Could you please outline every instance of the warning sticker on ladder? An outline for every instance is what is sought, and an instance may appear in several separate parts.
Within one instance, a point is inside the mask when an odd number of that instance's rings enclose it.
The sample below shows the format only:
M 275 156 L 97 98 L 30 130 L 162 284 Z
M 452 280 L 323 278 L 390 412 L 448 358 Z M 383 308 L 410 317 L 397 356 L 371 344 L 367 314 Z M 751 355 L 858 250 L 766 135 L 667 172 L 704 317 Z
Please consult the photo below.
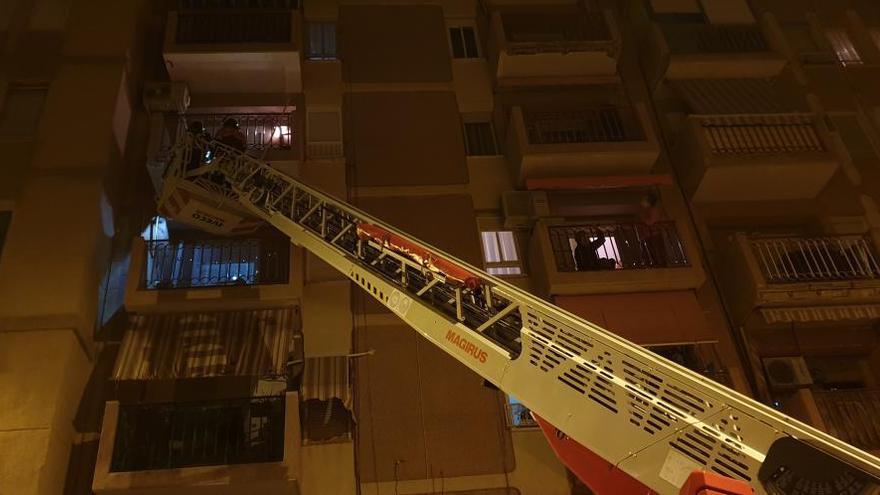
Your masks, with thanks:
M 402 294 L 399 290 L 394 290 L 390 297 L 388 304 L 389 308 L 402 317 L 405 317 L 412 303 L 411 298 Z

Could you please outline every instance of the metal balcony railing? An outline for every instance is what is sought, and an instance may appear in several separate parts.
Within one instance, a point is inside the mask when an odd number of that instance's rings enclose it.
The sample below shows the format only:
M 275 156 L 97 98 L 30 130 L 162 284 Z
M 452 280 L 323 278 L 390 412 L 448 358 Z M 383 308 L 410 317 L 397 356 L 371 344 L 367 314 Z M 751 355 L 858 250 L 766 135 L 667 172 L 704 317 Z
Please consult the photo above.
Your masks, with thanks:
M 544 112 L 524 111 L 523 116 L 530 144 L 569 144 L 584 143 L 638 141 L 645 138 L 637 113 L 632 108 L 608 107 L 585 110 L 560 112 Z
M 671 53 L 680 55 L 709 53 L 713 54 L 736 53 L 765 52 L 770 50 L 759 28 L 753 25 L 680 24 L 661 24 L 660 28 Z
M 867 450 L 873 450 L 880 449 L 880 390 L 867 389 L 850 390 L 812 391 L 815 401 L 829 434 L 855 446 Z
M 291 43 L 293 27 L 291 12 L 285 9 L 253 9 L 249 8 L 239 9 L 232 8 L 226 9 L 205 8 L 196 10 L 180 10 L 177 15 L 176 44 L 273 43 Z
M 238 122 L 240 131 L 245 135 L 248 149 L 260 151 L 267 149 L 275 149 L 282 150 L 291 149 L 293 141 L 294 117 L 292 113 L 241 114 L 189 113 L 185 116 L 185 124 L 178 125 L 178 137 L 186 132 L 186 126 L 195 121 L 200 121 L 204 126 L 206 132 L 214 137 L 225 121 L 230 118 L 234 119 Z M 168 143 L 169 148 L 172 143 Z
M 777 154 L 801 152 L 821 152 L 825 150 L 816 128 L 812 117 L 808 115 L 770 115 L 768 116 L 739 116 L 705 117 L 701 118 L 701 125 L 710 150 L 714 155 L 738 155 Z
M 261 285 L 287 283 L 289 275 L 289 239 L 279 238 L 214 239 L 191 241 L 145 241 L 146 246 L 141 281 L 141 289 L 162 289 L 251 285 Z
M 792 237 L 790 238 L 751 238 L 749 242 L 766 281 L 771 283 L 824 282 L 831 281 L 875 279 L 880 278 L 880 267 L 877 263 L 868 239 L 857 237 L 830 237 L 802 238 Z
M 505 408 L 507 413 L 506 418 L 508 427 L 513 428 L 531 428 L 538 427 L 538 424 L 531 415 L 531 411 L 526 406 L 521 403 L 514 403 L 508 402 Z
M 688 266 L 689 262 L 674 223 L 670 221 L 650 225 L 633 223 L 602 224 L 570 226 L 552 226 L 547 229 L 555 260 L 557 271 L 561 272 L 678 267 Z
M 117 472 L 164 469 L 200 466 L 270 462 L 281 461 L 284 453 L 285 396 L 268 397 L 194 403 L 124 405 L 120 407 L 110 471 Z
M 572 14 L 545 12 L 519 13 L 510 12 L 500 14 L 508 53 L 512 55 L 553 52 L 586 51 L 604 49 L 614 40 L 604 14 L 600 12 L 591 12 Z

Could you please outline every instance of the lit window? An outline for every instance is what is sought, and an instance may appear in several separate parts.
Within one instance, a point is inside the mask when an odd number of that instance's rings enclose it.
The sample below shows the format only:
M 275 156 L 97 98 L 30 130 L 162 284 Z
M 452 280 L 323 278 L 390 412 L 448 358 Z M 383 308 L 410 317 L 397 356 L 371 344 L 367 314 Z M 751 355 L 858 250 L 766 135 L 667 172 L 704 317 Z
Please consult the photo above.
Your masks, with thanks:
M 841 65 L 857 65 L 862 64 L 861 57 L 850 39 L 846 31 L 842 29 L 826 30 L 826 36 L 833 49 L 838 60 Z
M 498 154 L 493 130 L 490 122 L 477 122 L 475 123 L 465 123 L 464 128 L 466 151 L 467 156 L 489 156 Z
M 453 58 L 459 59 L 466 58 L 479 58 L 478 44 L 477 44 L 475 32 L 473 27 L 464 26 L 452 27 L 449 30 Z
M 47 92 L 46 88 L 17 88 L 13 87 L 7 92 L 5 97 L 0 104 L 0 136 L 27 137 L 36 135 L 45 102 Z
M 515 428 L 533 428 L 538 426 L 537 422 L 533 418 L 529 409 L 524 405 L 514 396 L 508 396 L 507 411 L 507 418 L 508 426 Z
M 484 260 L 487 272 L 494 275 L 517 275 L 522 274 L 522 266 L 517 247 L 516 238 L 512 231 L 485 231 L 481 233 L 481 238 L 483 249 Z
M 309 26 L 309 37 L 308 60 L 337 60 L 336 45 L 336 32 L 334 23 L 311 23 Z

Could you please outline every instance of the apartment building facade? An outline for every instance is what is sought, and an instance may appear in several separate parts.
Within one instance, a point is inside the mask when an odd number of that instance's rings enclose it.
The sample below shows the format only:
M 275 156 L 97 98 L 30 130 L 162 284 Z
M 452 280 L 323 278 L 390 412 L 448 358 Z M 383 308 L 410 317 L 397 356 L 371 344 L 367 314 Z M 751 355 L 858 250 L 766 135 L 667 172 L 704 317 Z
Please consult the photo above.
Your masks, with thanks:
M 737 6 L 732 2 L 632 2 L 642 39 L 642 65 L 651 83 L 658 116 L 683 188 L 689 198 L 705 252 L 722 293 L 734 331 L 744 345 L 753 376 L 755 396 L 800 419 L 867 450 L 877 451 L 876 412 L 877 347 L 874 310 L 877 293 L 876 187 L 871 178 L 877 165 L 876 70 L 878 7 L 875 2 L 794 2 L 758 0 Z
M 0 414 L 0 489 L 24 493 L 353 493 L 588 494 L 555 457 L 525 408 L 435 348 L 327 265 L 264 225 L 242 223 L 237 233 L 209 234 L 173 220 L 187 205 L 187 191 L 176 191 L 155 209 L 174 142 L 196 121 L 212 134 L 232 117 L 248 139 L 246 153 L 670 359 L 866 448 L 873 442 L 875 277 L 872 186 L 876 113 L 870 97 L 877 8 L 853 2 L 829 15 L 768 1 L 524 2 L 511 0 L 410 2 L 305 0 L 20 1 L 3 11 L 4 76 L 0 76 L 0 142 L 15 165 L 4 169 L 0 223 L 2 288 L 0 397 L 12 406 Z M 817 48 L 805 50 L 789 28 L 808 26 Z M 778 381 L 773 367 L 792 367 L 795 379 Z M 846 429 L 840 419 L 855 414 L 860 422 Z M 828 377 L 807 383 L 803 370 Z

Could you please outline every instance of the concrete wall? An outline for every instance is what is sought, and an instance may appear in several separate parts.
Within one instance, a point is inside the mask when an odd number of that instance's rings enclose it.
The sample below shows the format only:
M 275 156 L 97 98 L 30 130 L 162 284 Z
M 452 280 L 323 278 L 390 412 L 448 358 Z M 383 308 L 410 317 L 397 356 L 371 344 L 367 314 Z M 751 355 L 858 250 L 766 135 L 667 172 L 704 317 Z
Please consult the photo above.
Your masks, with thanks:
M 72 328 L 21 332 L 0 332 L 0 402 L 3 406 L 0 410 L 0 493 L 52 495 L 62 493 L 70 446 L 74 436 L 73 420 L 82 390 L 88 378 L 91 364 Z
M 454 92 L 433 92 L 362 92 L 346 94 L 344 108 L 345 117 L 346 157 L 357 164 L 350 179 L 356 186 L 387 186 L 460 184 L 468 181 L 460 118 Z
M 451 71 L 448 41 L 442 8 L 434 5 L 396 5 L 374 6 L 345 5 L 339 8 L 339 48 L 344 61 L 343 74 L 344 80 L 354 83 L 387 83 L 442 82 L 451 80 Z

